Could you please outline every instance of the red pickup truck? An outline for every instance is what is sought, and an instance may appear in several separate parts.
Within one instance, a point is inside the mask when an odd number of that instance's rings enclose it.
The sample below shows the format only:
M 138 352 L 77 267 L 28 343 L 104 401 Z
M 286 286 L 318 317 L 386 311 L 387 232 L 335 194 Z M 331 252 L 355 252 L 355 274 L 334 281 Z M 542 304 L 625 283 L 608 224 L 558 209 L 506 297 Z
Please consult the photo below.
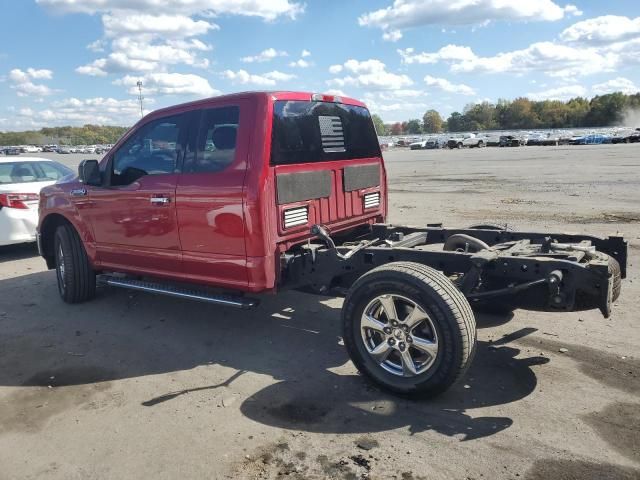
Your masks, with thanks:
M 526 308 L 547 311 L 599 309 L 608 316 L 626 273 L 627 245 L 623 238 L 535 232 L 517 232 L 495 225 L 477 225 L 462 229 L 446 229 L 440 223 L 417 227 L 387 225 L 386 173 L 376 132 L 365 104 L 350 98 L 318 94 L 290 92 L 252 92 L 217 97 L 155 111 L 138 122 L 101 161 L 83 160 L 77 178 L 45 188 L 40 197 L 39 249 L 49 268 L 56 269 L 60 296 L 68 304 L 87 301 L 95 295 L 97 283 L 242 308 L 257 306 L 257 294 L 292 289 L 345 297 L 343 309 L 344 343 L 356 367 L 373 381 L 396 393 L 433 395 L 445 390 L 463 375 L 472 360 L 477 337 L 473 310 Z

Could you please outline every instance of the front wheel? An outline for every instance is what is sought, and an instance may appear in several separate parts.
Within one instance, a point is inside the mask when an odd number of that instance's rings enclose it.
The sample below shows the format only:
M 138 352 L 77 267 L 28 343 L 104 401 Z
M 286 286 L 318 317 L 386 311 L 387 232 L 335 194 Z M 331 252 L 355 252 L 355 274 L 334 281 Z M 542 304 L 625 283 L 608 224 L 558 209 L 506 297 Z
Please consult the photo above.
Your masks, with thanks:
M 70 225 L 65 224 L 58 227 L 55 234 L 54 245 L 58 288 L 61 298 L 67 303 L 79 303 L 89 300 L 95 295 L 96 287 L 96 277 L 81 240 L 75 229 Z
M 360 372 L 385 389 L 404 395 L 434 396 L 445 391 L 463 376 L 472 361 L 475 350 L 476 338 L 475 318 L 466 299 L 447 277 L 432 268 L 409 262 L 397 262 L 375 268 L 358 279 L 348 293 L 342 312 L 345 345 L 353 362 Z

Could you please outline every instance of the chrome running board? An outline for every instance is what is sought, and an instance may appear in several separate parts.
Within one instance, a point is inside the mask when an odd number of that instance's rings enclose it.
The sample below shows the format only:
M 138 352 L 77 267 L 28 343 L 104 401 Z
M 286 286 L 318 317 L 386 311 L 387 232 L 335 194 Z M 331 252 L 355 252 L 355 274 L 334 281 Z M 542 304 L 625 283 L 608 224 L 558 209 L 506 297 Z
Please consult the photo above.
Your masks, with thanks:
M 142 280 L 131 279 L 124 277 L 117 277 L 109 275 L 99 275 L 98 280 L 106 285 L 157 294 L 209 303 L 218 305 L 244 309 L 249 309 L 257 306 L 259 302 L 255 299 L 246 298 L 239 296 L 221 295 L 191 288 Z

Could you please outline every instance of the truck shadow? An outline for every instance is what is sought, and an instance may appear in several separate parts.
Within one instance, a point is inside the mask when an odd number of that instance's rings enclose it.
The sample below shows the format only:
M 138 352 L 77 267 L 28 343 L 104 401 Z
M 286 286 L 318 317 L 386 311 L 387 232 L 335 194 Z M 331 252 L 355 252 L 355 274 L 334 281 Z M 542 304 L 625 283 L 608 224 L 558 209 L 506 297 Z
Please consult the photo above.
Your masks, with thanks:
M 38 252 L 36 243 L 24 243 L 26 244 L 21 244 L 5 246 L 0 246 L 0 263 L 31 258 L 38 256 Z
M 531 367 L 549 361 L 544 357 L 519 358 L 522 352 L 508 343 L 520 335 L 495 343 L 479 342 L 474 363 L 462 382 L 440 397 L 429 400 L 409 400 L 390 395 L 373 386 L 357 374 L 341 344 L 340 301 L 291 292 L 263 298 L 259 308 L 246 312 L 114 289 L 103 289 L 92 303 L 66 306 L 58 299 L 54 272 L 43 272 L 0 281 L 0 372 L 0 386 L 57 387 L 87 385 L 203 367 L 213 382 L 189 389 L 174 391 L 159 382 L 158 394 L 141 402 L 141 408 L 151 408 L 197 391 L 234 390 L 235 383 L 252 373 L 271 376 L 277 382 L 257 391 L 244 387 L 240 412 L 254 421 L 282 428 L 324 433 L 376 432 L 406 427 L 412 434 L 430 430 L 467 440 L 489 436 L 508 428 L 514 421 L 508 417 L 473 416 L 473 409 L 502 405 L 520 400 L 534 391 L 538 380 Z M 235 374 L 221 378 L 214 365 L 235 369 Z

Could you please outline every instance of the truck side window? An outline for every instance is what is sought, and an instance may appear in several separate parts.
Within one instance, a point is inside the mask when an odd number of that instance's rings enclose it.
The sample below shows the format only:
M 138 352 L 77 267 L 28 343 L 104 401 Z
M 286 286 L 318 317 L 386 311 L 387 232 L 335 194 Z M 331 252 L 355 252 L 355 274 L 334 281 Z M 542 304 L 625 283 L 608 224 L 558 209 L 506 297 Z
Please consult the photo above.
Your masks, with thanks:
M 113 167 L 110 184 L 114 186 L 131 184 L 143 176 L 174 173 L 177 167 L 178 155 L 181 150 L 179 143 L 181 120 L 183 116 L 179 115 L 155 120 L 142 127 L 116 151 L 113 160 Z
M 239 121 L 239 106 L 227 106 L 203 110 L 197 143 L 195 160 L 185 166 L 185 172 L 195 173 L 208 172 L 221 172 L 234 162 Z

